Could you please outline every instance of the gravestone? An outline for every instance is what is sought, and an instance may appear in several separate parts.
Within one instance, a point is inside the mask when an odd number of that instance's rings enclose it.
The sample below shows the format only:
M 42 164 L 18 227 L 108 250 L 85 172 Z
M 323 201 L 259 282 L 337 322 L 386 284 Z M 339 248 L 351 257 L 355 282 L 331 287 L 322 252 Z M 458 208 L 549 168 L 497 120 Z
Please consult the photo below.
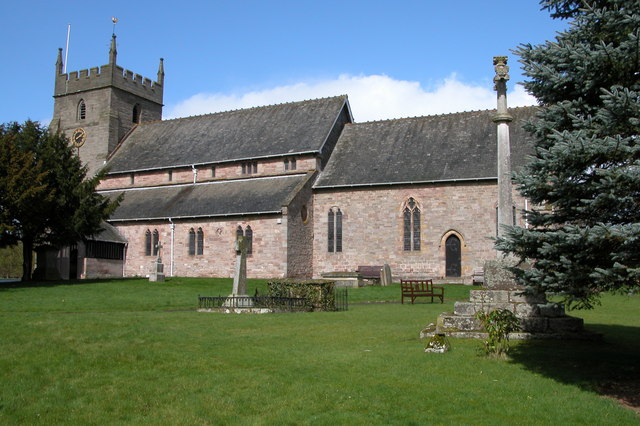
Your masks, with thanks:
M 384 264 L 381 273 L 381 285 L 384 286 L 388 286 L 392 284 L 392 278 L 390 266 L 388 264 Z
M 242 307 L 253 307 L 253 302 L 247 294 L 246 269 L 247 243 L 245 236 L 237 236 L 235 243 L 236 261 L 233 285 L 232 294 L 228 296 L 228 298 L 224 305 L 225 306 Z
M 161 255 L 161 251 L 163 247 L 161 243 L 159 242 L 156 247 L 157 247 L 157 253 L 158 255 L 156 259 L 153 263 L 151 272 L 149 276 L 149 282 L 161 282 L 165 281 L 164 268 L 162 261 Z

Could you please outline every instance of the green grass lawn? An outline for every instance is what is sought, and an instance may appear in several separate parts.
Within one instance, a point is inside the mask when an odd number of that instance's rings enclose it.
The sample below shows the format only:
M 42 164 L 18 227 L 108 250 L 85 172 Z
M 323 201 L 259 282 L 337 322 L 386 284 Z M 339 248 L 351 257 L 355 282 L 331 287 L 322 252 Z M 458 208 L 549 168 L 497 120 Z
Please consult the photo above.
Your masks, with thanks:
M 74 283 L 21 285 L 0 283 L 0 424 L 459 424 L 640 424 L 640 415 L 603 396 L 609 382 L 638 381 L 640 345 L 640 297 L 604 296 L 602 306 L 592 311 L 571 313 L 584 317 L 588 327 L 605 335 L 604 342 L 516 342 L 510 361 L 489 359 L 479 355 L 480 341 L 452 340 L 452 351 L 446 354 L 424 354 L 418 331 L 444 311 L 452 311 L 454 301 L 468 299 L 469 286 L 446 286 L 444 304 L 365 303 L 375 301 L 399 301 L 399 286 L 349 289 L 350 311 L 259 315 L 230 315 L 194 312 L 198 295 L 227 295 L 231 289 L 230 279 L 173 279 L 161 284 L 141 280 L 87 281 Z M 266 288 L 266 280 L 249 280 L 249 293 Z

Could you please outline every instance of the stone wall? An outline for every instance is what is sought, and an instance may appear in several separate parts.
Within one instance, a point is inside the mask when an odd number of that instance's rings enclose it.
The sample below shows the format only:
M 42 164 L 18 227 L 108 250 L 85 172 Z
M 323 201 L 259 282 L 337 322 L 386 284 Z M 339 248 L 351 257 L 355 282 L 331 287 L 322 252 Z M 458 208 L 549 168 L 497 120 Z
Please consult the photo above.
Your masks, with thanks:
M 213 180 L 221 180 L 237 178 L 287 174 L 292 173 L 300 173 L 316 169 L 317 165 L 314 157 L 309 155 L 297 158 L 297 169 L 292 171 L 285 171 L 283 158 L 258 160 L 258 174 L 242 175 L 241 162 L 225 163 L 214 165 L 204 165 L 196 166 L 197 174 L 197 182 L 205 182 Z M 112 174 L 102 181 L 97 189 L 101 190 L 140 187 L 193 182 L 194 175 L 192 167 L 178 167 L 167 170 L 161 170 L 145 172 L 125 173 Z
M 123 260 L 87 258 L 84 258 L 84 264 L 83 271 L 86 271 L 79 277 L 82 279 L 111 278 L 123 277 Z
M 287 277 L 292 278 L 311 278 L 313 265 L 313 233 L 314 229 L 313 222 L 313 206 L 312 185 L 314 181 L 313 176 L 305 183 L 304 187 L 300 190 L 289 204 L 286 210 L 287 214 L 285 217 L 287 222 Z
M 394 279 L 426 277 L 436 278 L 445 276 L 445 240 L 453 234 L 460 238 L 462 277 L 469 277 L 474 269 L 483 267 L 484 261 L 497 258 L 490 238 L 496 236 L 496 214 L 497 186 L 494 180 L 482 182 L 383 187 L 359 189 L 319 190 L 314 197 L 314 238 L 313 277 L 320 277 L 322 273 L 337 271 L 353 271 L 360 265 L 390 265 Z M 410 196 L 415 199 L 421 211 L 421 251 L 403 251 L 403 206 Z M 343 236 L 342 253 L 330 253 L 327 249 L 328 210 L 332 207 L 338 207 L 342 212 Z M 523 200 L 515 196 L 515 204 L 518 210 L 517 224 L 524 225 L 519 211 L 525 206 Z
M 117 228 L 128 241 L 124 274 L 128 276 L 148 276 L 156 256 L 145 256 L 145 232 L 158 230 L 159 239 L 163 246 L 162 253 L 165 275 L 201 277 L 233 277 L 235 257 L 234 245 L 237 227 L 241 226 L 243 230 L 250 225 L 253 232 L 253 252 L 247 258 L 247 274 L 248 278 L 269 277 L 285 277 L 287 268 L 286 228 L 280 215 L 265 215 L 245 218 L 176 222 L 173 233 L 169 222 L 160 222 L 140 224 L 117 224 Z M 196 231 L 201 227 L 204 234 L 203 255 L 189 255 L 188 251 L 189 231 L 192 227 Z M 171 261 L 171 248 L 173 235 L 173 272 Z

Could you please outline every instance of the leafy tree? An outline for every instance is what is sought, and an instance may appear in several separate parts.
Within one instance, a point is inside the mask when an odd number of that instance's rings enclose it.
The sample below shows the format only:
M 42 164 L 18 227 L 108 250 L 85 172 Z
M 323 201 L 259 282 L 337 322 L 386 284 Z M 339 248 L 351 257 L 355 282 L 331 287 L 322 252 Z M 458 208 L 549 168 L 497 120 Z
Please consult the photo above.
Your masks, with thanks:
M 21 276 L 22 266 L 22 249 L 21 244 L 10 246 L 4 248 L 0 248 L 0 278 L 15 278 Z
M 528 166 L 513 176 L 521 194 L 545 209 L 525 212 L 529 228 L 509 227 L 505 237 L 497 241 L 498 249 L 522 259 L 532 260 L 533 268 L 525 271 L 514 269 L 517 279 L 531 291 L 559 294 L 570 307 L 591 308 L 601 292 L 613 290 L 637 290 L 640 284 L 640 4 L 637 0 L 545 0 L 540 3 L 555 18 L 572 19 L 569 29 L 557 35 L 555 40 L 539 45 L 522 44 L 516 51 L 530 80 L 523 85 L 543 106 L 535 119 L 525 125 L 535 140 L 535 154 Z
M 87 170 L 81 163 L 63 134 L 53 134 L 38 124 L 28 120 L 24 124 L 12 123 L 0 126 L 0 246 L 12 245 L 22 240 L 23 252 L 23 281 L 31 280 L 33 248 L 42 245 L 60 246 L 73 243 L 86 236 L 99 232 L 101 221 L 107 218 L 119 204 L 120 199 L 112 201 L 96 193 L 95 189 L 104 172 L 87 179 Z

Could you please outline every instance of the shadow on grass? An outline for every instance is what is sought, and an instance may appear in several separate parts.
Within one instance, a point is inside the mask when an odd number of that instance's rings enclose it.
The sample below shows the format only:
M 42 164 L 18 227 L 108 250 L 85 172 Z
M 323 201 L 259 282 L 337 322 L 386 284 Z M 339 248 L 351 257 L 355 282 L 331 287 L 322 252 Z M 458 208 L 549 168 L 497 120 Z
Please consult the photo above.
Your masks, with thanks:
M 566 384 L 574 385 L 617 400 L 622 404 L 640 413 L 640 333 L 640 327 L 590 324 L 589 329 L 602 334 L 605 338 L 601 341 L 573 341 L 565 340 L 529 341 L 512 346 L 510 353 L 511 362 L 520 364 L 534 372 Z
M 62 280 L 40 281 L 29 281 L 25 282 L 18 280 L 4 280 L 0 281 L 0 291 L 18 288 L 28 288 L 51 287 L 77 285 L 86 285 L 106 283 L 113 282 L 113 283 L 137 280 L 133 278 L 106 278 L 104 279 L 94 279 L 72 280 Z M 147 280 L 144 278 L 140 278 L 140 280 Z M 170 279 L 166 280 L 170 282 Z

